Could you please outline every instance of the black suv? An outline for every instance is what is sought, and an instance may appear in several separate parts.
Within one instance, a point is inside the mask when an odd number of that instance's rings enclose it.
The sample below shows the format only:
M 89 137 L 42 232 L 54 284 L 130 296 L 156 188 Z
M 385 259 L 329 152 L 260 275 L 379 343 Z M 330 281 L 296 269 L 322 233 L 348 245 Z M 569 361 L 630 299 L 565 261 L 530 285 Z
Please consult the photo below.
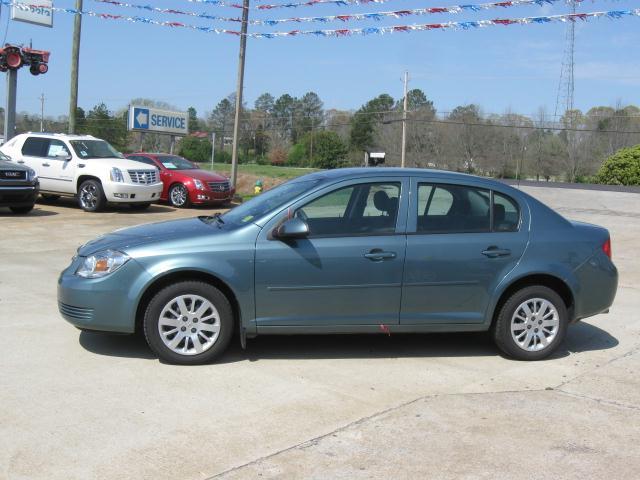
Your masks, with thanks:
M 0 152 L 0 207 L 9 207 L 12 212 L 19 214 L 26 214 L 32 210 L 39 192 L 39 182 L 34 170 L 27 167 L 12 163 L 8 157 Z

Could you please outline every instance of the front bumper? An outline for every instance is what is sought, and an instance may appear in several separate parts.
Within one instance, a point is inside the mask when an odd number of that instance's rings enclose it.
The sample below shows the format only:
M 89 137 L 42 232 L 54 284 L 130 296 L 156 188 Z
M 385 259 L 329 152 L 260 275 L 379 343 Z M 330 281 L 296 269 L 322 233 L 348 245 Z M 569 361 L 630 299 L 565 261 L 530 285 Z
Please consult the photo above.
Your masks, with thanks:
M 228 202 L 232 200 L 235 194 L 235 189 L 231 189 L 227 191 L 221 191 L 201 190 L 191 189 L 189 193 L 191 203 L 200 205 L 211 204 L 216 204 Z
M 134 333 L 135 326 L 137 306 L 143 290 L 152 277 L 132 258 L 117 271 L 103 278 L 89 279 L 79 277 L 74 274 L 84 258 L 78 256 L 61 274 L 58 281 L 58 307 L 63 318 L 73 325 L 81 329 L 120 333 Z
M 105 196 L 108 202 L 119 203 L 146 203 L 159 201 L 162 192 L 163 186 L 162 182 L 146 185 L 138 184 L 109 182 L 103 185 Z
M 28 186 L 0 186 L 0 206 L 13 206 L 17 207 L 33 205 L 36 201 L 39 191 L 39 184 Z

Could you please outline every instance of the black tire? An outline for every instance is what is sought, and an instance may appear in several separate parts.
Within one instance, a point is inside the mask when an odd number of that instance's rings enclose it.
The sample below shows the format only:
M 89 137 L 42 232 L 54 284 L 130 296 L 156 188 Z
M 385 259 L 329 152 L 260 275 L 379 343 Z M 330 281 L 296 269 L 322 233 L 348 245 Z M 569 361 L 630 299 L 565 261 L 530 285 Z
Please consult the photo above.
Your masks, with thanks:
M 35 205 L 27 205 L 29 206 L 24 206 L 16 207 L 18 206 L 10 207 L 10 209 L 14 214 L 27 214 L 33 210 L 34 206 Z
M 136 203 L 134 204 L 130 204 L 130 208 L 133 210 L 135 210 L 139 211 L 148 209 L 150 207 L 151 203 Z
M 536 285 L 527 287 L 517 291 L 510 296 L 499 311 L 492 328 L 493 337 L 496 344 L 505 354 L 515 359 L 532 361 L 545 359 L 554 352 L 561 344 L 564 339 L 569 321 L 566 305 L 558 293 L 548 287 Z M 512 334 L 512 320 L 517 309 L 524 318 L 525 310 L 519 310 L 524 303 L 535 299 L 542 299 L 550 303 L 557 313 L 558 325 L 553 336 L 547 335 L 547 331 L 542 329 L 543 323 L 542 318 L 531 315 L 531 319 L 522 320 L 522 327 L 516 330 L 518 336 L 524 333 L 523 344 L 527 343 L 528 335 L 532 336 L 527 345 L 535 347 L 537 343 L 540 348 L 536 350 L 530 350 L 525 348 L 518 343 Z M 547 346 L 542 346 L 541 335 L 549 342 Z
M 178 183 L 171 186 L 168 193 L 168 198 L 169 202 L 173 207 L 178 208 L 185 208 L 190 207 L 191 203 L 188 190 L 186 186 L 180 183 Z
M 190 365 L 202 364 L 210 362 L 221 355 L 226 349 L 232 337 L 234 328 L 234 318 L 232 309 L 229 301 L 223 293 L 212 285 L 198 281 L 183 281 L 171 285 L 158 292 L 152 299 L 147 306 L 143 321 L 144 335 L 149 346 L 158 356 L 162 360 L 171 364 Z M 171 302 L 181 296 L 196 296 L 201 297 L 211 303 L 217 312 L 219 319 L 212 322 L 220 327 L 217 338 L 213 340 L 211 345 L 201 353 L 178 353 L 165 344 L 161 335 L 159 327 L 161 316 L 165 308 L 172 304 L 172 309 L 180 308 L 176 302 Z M 184 326 L 176 327 L 175 336 L 167 335 L 167 341 L 177 340 L 180 334 L 182 339 L 176 344 L 176 349 L 183 348 L 195 349 L 193 338 L 206 339 L 205 333 L 191 328 L 197 326 L 198 318 L 189 318 L 187 322 L 178 314 L 175 322 L 185 321 Z M 201 304 L 185 302 L 185 306 L 196 310 Z M 196 335 L 188 334 L 190 328 Z M 164 330 L 170 333 L 174 330 Z M 200 321 L 200 325 L 206 324 Z
M 100 182 L 96 180 L 91 179 L 83 182 L 78 191 L 78 201 L 80 208 L 88 212 L 98 212 L 104 209 L 106 204 L 106 200 L 103 189 Z
M 41 194 L 42 200 L 48 202 L 52 202 L 57 201 L 60 197 L 60 195 L 48 194 Z

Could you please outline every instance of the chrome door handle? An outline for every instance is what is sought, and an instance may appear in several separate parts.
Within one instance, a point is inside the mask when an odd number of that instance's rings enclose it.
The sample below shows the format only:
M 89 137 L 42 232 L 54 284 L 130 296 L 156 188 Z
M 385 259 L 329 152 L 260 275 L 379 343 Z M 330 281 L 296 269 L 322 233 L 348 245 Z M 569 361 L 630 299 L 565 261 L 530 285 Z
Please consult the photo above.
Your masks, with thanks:
M 47 167 L 51 166 L 50 165 L 49 163 L 43 163 L 42 166 Z
M 380 261 L 386 259 L 392 259 L 396 257 L 396 252 L 391 252 L 383 251 L 379 249 L 374 249 L 369 252 L 364 254 L 364 257 L 370 260 L 375 261 Z
M 490 258 L 495 258 L 505 256 L 509 256 L 512 252 L 508 249 L 501 249 L 497 247 L 488 247 L 486 250 L 482 251 L 482 254 Z
M 23 160 L 18 160 L 17 163 L 19 164 L 23 164 L 26 162 Z

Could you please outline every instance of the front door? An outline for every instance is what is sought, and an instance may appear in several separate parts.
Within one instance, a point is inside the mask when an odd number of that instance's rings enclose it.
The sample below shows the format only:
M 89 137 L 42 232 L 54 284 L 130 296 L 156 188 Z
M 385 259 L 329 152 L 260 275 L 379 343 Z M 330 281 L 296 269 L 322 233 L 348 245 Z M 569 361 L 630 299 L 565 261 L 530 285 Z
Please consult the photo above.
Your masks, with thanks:
M 403 192 L 408 191 L 408 182 L 400 178 L 385 178 L 372 181 L 344 182 L 315 195 L 293 207 L 288 213 L 302 219 L 308 224 L 310 232 L 307 238 L 284 241 L 272 238 L 270 233 L 284 217 L 277 218 L 263 229 L 256 246 L 256 270 L 255 285 L 257 326 L 309 326 L 397 324 L 399 320 L 402 276 L 406 239 L 404 234 L 408 197 Z
M 415 181 L 412 189 L 417 192 L 410 208 L 401 315 L 401 324 L 478 324 L 484 322 L 487 309 L 496 287 L 508 272 L 514 268 L 526 248 L 528 237 L 528 229 L 520 217 L 526 213 L 521 211 L 516 201 L 503 194 L 471 185 L 427 183 Z

